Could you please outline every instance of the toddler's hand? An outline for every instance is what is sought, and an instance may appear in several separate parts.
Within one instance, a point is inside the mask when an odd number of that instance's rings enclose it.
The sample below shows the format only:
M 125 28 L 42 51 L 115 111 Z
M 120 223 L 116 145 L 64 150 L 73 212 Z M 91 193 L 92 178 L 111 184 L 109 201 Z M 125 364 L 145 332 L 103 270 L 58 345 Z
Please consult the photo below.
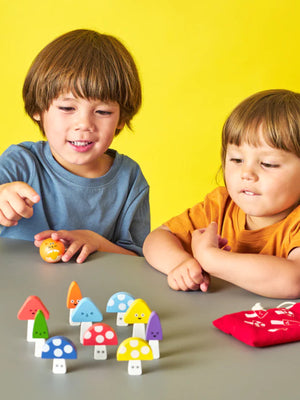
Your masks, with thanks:
M 203 265 L 206 264 L 202 261 L 209 249 L 214 248 L 230 251 L 231 249 L 226 238 L 220 237 L 217 233 L 217 223 L 213 222 L 205 229 L 201 229 L 195 230 L 192 234 L 192 242 L 191 244 L 194 257 Z
M 13 226 L 17 225 L 18 221 L 22 218 L 30 218 L 33 214 L 33 205 L 40 200 L 40 196 L 36 193 L 34 189 L 26 183 L 17 181 L 0 185 L 0 224 L 7 227 Z
M 34 244 L 39 248 L 43 240 L 50 237 L 54 240 L 61 240 L 65 245 L 67 249 L 65 253 L 62 258 L 62 261 L 67 262 L 77 253 L 80 252 L 76 260 L 77 263 L 81 263 L 85 261 L 88 256 L 99 249 L 100 245 L 99 241 L 100 235 L 92 231 L 86 230 L 76 230 L 68 231 L 66 230 L 54 231 L 48 230 L 35 235 L 34 240 L 35 238 Z
M 199 290 L 206 292 L 208 288 L 210 282 L 209 275 L 203 270 L 198 262 L 194 258 L 190 258 L 180 264 L 171 271 L 168 275 L 168 283 L 171 288 L 175 290 L 181 290 L 185 291 L 192 290 L 194 291 Z

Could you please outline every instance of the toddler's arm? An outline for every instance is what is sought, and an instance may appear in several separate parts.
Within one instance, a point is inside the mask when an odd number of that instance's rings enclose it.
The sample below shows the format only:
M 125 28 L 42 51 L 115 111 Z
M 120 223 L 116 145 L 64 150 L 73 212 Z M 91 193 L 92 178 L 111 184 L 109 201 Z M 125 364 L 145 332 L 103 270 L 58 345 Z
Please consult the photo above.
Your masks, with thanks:
M 286 259 L 275 256 L 256 254 L 248 254 L 229 252 L 219 249 L 217 243 L 217 223 L 211 223 L 204 232 L 196 230 L 192 236 L 192 248 L 194 256 L 207 272 L 214 276 L 230 282 L 255 293 L 263 296 L 277 298 L 300 298 L 300 248 L 294 249 Z
M 7 227 L 13 226 L 17 225 L 18 221 L 22 218 L 30 218 L 33 214 L 33 205 L 40 200 L 40 196 L 36 193 L 34 189 L 26 183 L 17 181 L 18 182 L 13 182 L 7 183 L 0 185 L 0 224 Z
M 179 239 L 165 226 L 161 226 L 148 235 L 144 243 L 143 249 L 145 257 L 152 266 L 167 275 L 168 275 L 168 283 L 170 287 L 176 290 L 198 290 L 207 291 L 209 284 L 209 276 L 202 270 L 201 266 L 192 256 L 192 255 L 185 251 Z
M 97 250 L 107 252 L 132 255 L 136 255 L 135 253 L 113 243 L 102 236 L 90 230 L 78 230 L 66 231 L 68 230 L 52 231 L 50 230 L 41 232 L 34 237 L 34 244 L 39 248 L 43 240 L 50 237 L 55 240 L 61 240 L 66 245 L 67 249 L 61 260 L 67 263 L 77 252 L 79 254 L 76 259 L 77 264 L 84 262 L 89 255 Z

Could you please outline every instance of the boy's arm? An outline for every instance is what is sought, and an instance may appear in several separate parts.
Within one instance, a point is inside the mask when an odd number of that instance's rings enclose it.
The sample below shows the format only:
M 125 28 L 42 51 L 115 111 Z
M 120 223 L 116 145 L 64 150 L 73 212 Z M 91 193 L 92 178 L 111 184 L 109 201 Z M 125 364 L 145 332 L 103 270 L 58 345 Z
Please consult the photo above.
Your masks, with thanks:
M 163 225 L 150 233 L 145 240 L 143 248 L 144 255 L 147 261 L 155 268 L 168 276 L 168 282 L 171 288 L 178 290 L 199 290 L 206 291 L 209 284 L 209 277 L 203 273 L 202 269 L 199 263 L 193 258 L 191 254 L 185 251 L 180 241 L 167 227 Z
M 204 232 L 195 231 L 192 236 L 192 249 L 195 257 L 209 274 L 232 283 L 262 296 L 277 298 L 300 298 L 300 248 L 294 249 L 290 254 L 287 259 L 275 256 L 256 254 L 248 254 L 229 252 L 219 249 L 217 243 L 217 223 L 211 223 Z
M 34 244 L 39 248 L 43 240 L 50 237 L 55 240 L 60 240 L 68 247 L 62 258 L 62 261 L 67 262 L 77 253 L 79 253 L 76 259 L 77 264 L 84 262 L 89 255 L 94 252 L 99 251 L 122 254 L 133 255 L 137 254 L 111 242 L 102 236 L 92 231 L 86 230 L 72 230 L 70 231 L 64 230 L 58 231 L 44 231 L 34 236 L 35 241 Z

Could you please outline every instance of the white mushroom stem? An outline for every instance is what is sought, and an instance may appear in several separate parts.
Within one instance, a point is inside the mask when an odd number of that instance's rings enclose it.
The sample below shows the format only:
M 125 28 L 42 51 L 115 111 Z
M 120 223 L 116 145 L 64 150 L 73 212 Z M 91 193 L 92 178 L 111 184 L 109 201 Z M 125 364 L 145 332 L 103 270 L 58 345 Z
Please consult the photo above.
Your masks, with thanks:
M 95 345 L 94 352 L 94 359 L 97 360 L 106 360 L 107 358 L 107 350 L 106 345 Z
M 75 310 L 75 308 L 71 308 L 69 311 L 69 324 L 72 326 L 79 326 L 80 324 L 80 322 L 75 322 L 72 320 L 72 316 Z
M 66 362 L 65 359 L 60 359 L 54 358 L 53 361 L 53 365 L 52 372 L 56 374 L 65 374 L 67 370 L 66 366 Z
M 143 323 L 134 323 L 133 326 L 133 331 L 132 335 L 133 337 L 137 337 L 141 338 L 145 340 L 146 339 L 145 330 L 145 324 Z
M 28 320 L 27 323 L 27 341 L 30 342 L 35 342 L 35 339 L 31 336 L 33 336 L 33 329 L 34 323 L 34 319 L 30 320 Z
M 128 326 L 128 324 L 124 322 L 124 318 L 125 312 L 118 312 L 117 315 L 116 325 L 119 326 Z
M 42 349 L 42 348 L 45 343 L 45 339 L 41 338 L 42 339 L 35 339 L 35 351 L 34 353 L 35 357 L 41 357 Z
M 92 322 L 82 322 L 80 328 L 80 343 L 83 344 L 83 337 L 85 332 L 92 324 Z
M 128 365 L 128 374 L 131 375 L 141 375 L 142 373 L 142 367 L 141 360 L 129 360 Z
M 151 348 L 153 353 L 153 357 L 154 359 L 158 359 L 160 358 L 160 354 L 159 341 L 157 340 L 149 340 L 149 345 Z

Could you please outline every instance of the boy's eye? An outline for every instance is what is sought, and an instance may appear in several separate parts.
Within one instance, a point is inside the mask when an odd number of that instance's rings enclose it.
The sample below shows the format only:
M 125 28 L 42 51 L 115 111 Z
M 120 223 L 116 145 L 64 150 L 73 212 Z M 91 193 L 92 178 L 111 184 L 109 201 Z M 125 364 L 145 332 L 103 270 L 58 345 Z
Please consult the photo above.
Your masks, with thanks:
M 110 115 L 113 113 L 109 111 L 99 110 L 97 110 L 96 113 L 102 115 L 107 116 L 105 115 Z
M 279 164 L 273 164 L 265 162 L 262 162 L 261 165 L 266 168 L 278 168 L 279 166 Z
M 72 111 L 75 109 L 73 107 L 59 106 L 59 108 L 58 106 L 59 110 L 67 112 Z

